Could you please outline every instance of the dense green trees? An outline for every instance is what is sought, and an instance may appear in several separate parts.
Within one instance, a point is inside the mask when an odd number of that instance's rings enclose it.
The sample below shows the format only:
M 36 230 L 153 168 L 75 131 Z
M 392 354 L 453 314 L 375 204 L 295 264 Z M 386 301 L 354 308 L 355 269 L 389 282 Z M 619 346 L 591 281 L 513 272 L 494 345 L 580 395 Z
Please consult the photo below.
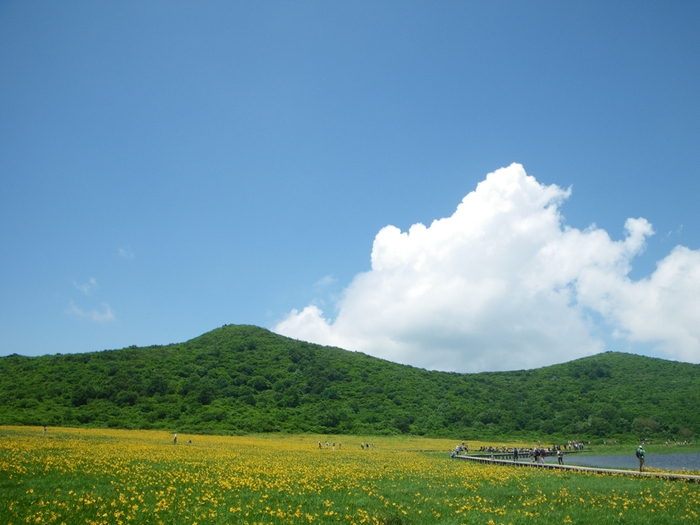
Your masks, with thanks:
M 410 434 L 472 438 L 515 436 L 601 439 L 657 436 L 666 439 L 686 439 L 700 432 L 700 366 L 618 353 L 608 353 L 540 369 L 497 373 L 464 374 L 433 372 L 376 359 L 363 354 L 296 341 L 253 326 L 225 326 L 182 344 L 69 355 L 58 355 L 29 358 L 16 355 L 0 358 L 0 424 L 81 425 L 225 433 L 282 431 L 369 434 Z

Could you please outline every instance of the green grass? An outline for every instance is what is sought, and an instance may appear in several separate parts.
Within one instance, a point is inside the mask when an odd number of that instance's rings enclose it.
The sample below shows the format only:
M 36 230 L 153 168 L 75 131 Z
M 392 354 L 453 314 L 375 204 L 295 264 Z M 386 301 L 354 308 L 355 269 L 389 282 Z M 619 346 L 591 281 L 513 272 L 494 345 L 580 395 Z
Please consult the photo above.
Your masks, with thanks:
M 36 429 L 0 429 L 0 523 L 11 525 L 34 523 L 123 525 L 128 524 L 216 524 L 233 523 L 264 524 L 319 523 L 425 525 L 436 523 L 487 525 L 491 524 L 574 523 L 583 525 L 697 523 L 700 519 L 700 488 L 699 484 L 620 476 L 606 476 L 518 467 L 486 466 L 447 458 L 447 454 L 414 451 L 448 448 L 451 442 L 446 441 L 380 437 L 365 439 L 378 445 L 369 452 L 359 450 L 359 438 L 343 438 L 343 451 L 318 450 L 317 440 L 337 440 L 332 436 L 265 435 L 231 438 L 211 436 L 180 436 L 183 442 L 191 437 L 194 444 L 173 446 L 167 433 L 55 429 L 44 439 Z

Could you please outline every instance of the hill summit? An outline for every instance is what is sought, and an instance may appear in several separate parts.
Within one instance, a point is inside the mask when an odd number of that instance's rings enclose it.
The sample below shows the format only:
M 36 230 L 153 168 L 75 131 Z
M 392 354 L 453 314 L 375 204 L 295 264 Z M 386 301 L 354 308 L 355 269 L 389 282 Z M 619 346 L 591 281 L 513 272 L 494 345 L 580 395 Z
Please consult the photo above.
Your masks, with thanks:
M 359 353 L 297 341 L 251 325 L 226 325 L 184 343 L 79 354 L 26 357 L 15 355 L 0 358 L 0 424 L 150 428 L 203 433 L 304 432 L 347 434 L 412 434 L 472 439 L 496 437 L 549 437 L 586 439 L 658 437 L 664 439 L 687 439 L 700 433 L 700 366 L 612 352 L 533 370 L 464 374 L 430 371 L 393 363 Z

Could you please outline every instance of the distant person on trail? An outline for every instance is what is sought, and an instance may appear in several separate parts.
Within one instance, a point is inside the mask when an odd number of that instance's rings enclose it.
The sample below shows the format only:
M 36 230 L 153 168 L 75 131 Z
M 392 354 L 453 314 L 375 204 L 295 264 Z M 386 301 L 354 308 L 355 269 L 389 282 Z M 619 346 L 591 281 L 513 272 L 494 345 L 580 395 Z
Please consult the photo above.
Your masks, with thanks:
M 514 462 L 518 460 L 519 451 L 518 451 L 517 447 L 514 447 L 513 452 L 513 460 Z
M 173 437 L 173 444 L 176 445 L 177 443 L 177 434 L 175 433 Z
M 559 449 L 557 452 L 557 456 L 558 462 L 559 465 L 563 465 L 563 452 Z
M 639 472 L 643 472 L 645 460 L 645 452 L 642 445 L 640 445 L 636 451 L 636 455 L 639 460 Z
M 45 425 L 43 428 L 43 437 L 45 437 L 47 432 L 47 428 Z

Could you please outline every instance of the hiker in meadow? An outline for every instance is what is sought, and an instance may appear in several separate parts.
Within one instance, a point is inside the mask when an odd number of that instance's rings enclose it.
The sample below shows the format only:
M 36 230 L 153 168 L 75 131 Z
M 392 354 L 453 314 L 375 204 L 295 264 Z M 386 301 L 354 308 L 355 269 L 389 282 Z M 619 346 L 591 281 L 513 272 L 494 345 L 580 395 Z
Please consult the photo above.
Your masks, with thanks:
M 176 445 L 177 443 L 177 434 L 175 433 L 173 437 L 173 444 Z
M 563 453 L 560 448 L 557 452 L 557 456 L 558 462 L 559 465 L 563 465 Z
M 639 460 L 639 472 L 643 472 L 645 460 L 645 452 L 642 445 L 640 445 L 636 451 L 636 455 Z
M 513 452 L 513 460 L 514 462 L 518 461 L 518 458 L 519 452 L 517 447 L 514 447 Z

